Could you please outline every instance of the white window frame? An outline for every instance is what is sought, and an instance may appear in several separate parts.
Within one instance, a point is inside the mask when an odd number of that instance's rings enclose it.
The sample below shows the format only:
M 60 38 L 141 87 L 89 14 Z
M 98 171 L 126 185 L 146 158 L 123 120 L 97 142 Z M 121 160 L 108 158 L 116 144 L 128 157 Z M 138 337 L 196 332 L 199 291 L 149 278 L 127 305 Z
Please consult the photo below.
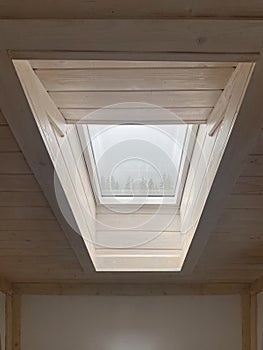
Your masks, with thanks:
M 133 200 L 133 204 L 127 203 L 128 196 L 111 196 L 113 197 L 102 196 L 98 176 L 97 167 L 93 153 L 91 141 L 87 126 L 87 124 L 80 124 L 76 125 L 79 137 L 87 167 L 89 178 L 92 185 L 95 200 L 98 205 L 130 205 L 128 206 L 137 205 L 142 203 L 145 205 L 172 205 L 179 208 L 181 202 L 183 190 L 187 177 L 188 170 L 190 165 L 191 159 L 195 144 L 198 131 L 199 124 L 188 124 L 184 145 L 180 161 L 180 167 L 174 196 L 141 196 Z M 114 124 L 114 120 L 112 120 L 112 124 Z M 173 123 L 169 123 L 170 126 Z M 142 125 L 148 125 L 147 123 Z

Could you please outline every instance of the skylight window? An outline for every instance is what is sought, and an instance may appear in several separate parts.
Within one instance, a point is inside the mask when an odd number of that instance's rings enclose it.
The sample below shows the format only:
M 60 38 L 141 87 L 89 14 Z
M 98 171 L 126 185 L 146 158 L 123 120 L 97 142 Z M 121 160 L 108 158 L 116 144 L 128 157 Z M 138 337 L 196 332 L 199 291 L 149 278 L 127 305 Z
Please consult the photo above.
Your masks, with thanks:
M 109 204 L 110 199 L 115 200 L 113 201 L 127 199 L 131 203 L 136 203 L 139 198 L 147 198 L 148 204 L 153 198 L 157 204 L 158 199 L 170 198 L 175 203 L 179 201 L 178 194 L 179 186 L 182 179 L 179 180 L 181 171 L 183 166 L 187 166 L 187 157 L 183 157 L 187 147 L 187 136 L 191 131 L 191 126 L 187 125 L 165 125 L 159 126 L 134 124 L 132 125 L 90 125 L 80 126 L 80 132 L 83 145 L 86 149 L 86 157 L 91 164 L 93 171 L 92 175 L 96 188 L 97 195 L 102 204 L 106 199 Z
M 180 271 L 197 230 L 208 196 L 221 161 L 254 67 L 254 63 L 179 62 L 89 61 L 35 61 L 15 60 L 14 64 L 41 135 L 54 167 L 54 186 L 59 207 L 66 220 L 76 234 L 81 235 L 97 271 Z

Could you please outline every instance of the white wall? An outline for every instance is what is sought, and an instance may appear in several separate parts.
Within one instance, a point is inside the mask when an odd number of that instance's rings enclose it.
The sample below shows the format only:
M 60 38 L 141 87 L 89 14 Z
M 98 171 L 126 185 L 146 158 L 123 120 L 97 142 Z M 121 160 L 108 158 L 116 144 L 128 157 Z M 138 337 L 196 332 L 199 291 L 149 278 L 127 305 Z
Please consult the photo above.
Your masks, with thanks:
M 0 329 L 1 343 L 2 349 L 5 349 L 5 293 L 4 295 L 1 291 L 0 293 Z
M 208 297 L 197 296 L 193 297 L 181 296 L 148 297 L 80 296 L 23 296 L 22 301 L 22 350 L 148 350 L 241 350 L 241 321 L 240 300 L 239 296 L 214 296 Z
M 263 350 L 263 292 L 259 294 L 258 295 L 257 299 L 258 305 L 258 350 Z

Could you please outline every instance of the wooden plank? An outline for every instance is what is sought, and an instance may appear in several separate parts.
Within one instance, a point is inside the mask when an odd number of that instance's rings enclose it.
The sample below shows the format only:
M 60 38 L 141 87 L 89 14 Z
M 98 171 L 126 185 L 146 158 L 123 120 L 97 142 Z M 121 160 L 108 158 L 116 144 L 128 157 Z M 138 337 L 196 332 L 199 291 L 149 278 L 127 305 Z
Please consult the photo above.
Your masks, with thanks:
M 8 125 L 0 125 L 0 152 L 11 152 L 20 151 L 19 147 Z
M 242 350 L 257 350 L 257 306 L 256 295 L 244 294 L 241 296 L 242 316 Z
M 257 177 L 253 176 L 240 176 L 237 180 L 232 192 L 234 194 L 253 194 L 262 195 L 263 193 L 263 177 L 261 176 Z
M 229 209 L 227 208 L 235 209 L 239 208 L 258 209 L 263 209 L 263 197 L 262 195 L 252 194 L 233 194 L 229 196 L 229 197 L 226 201 L 225 209 Z
M 180 230 L 180 216 L 173 214 L 168 215 L 162 214 L 114 214 L 110 215 L 106 214 L 97 214 L 96 221 L 96 231 L 114 230 L 125 230 L 144 231 L 142 230 L 158 232 L 166 231 L 179 232 Z
M 18 242 L 17 244 L 4 241 L 1 241 L 0 254 L 0 259 L 7 256 L 11 258 L 14 257 L 20 256 L 21 258 L 25 256 L 28 257 L 35 257 L 36 255 L 40 257 L 57 257 L 58 261 L 62 257 L 67 257 L 72 252 L 71 248 L 66 240 L 66 244 L 62 245 L 64 244 L 60 241 L 57 246 L 53 240 L 49 245 L 46 241 L 34 245 L 27 242 Z
M 180 257 L 181 251 L 181 249 L 162 249 L 160 251 L 157 247 L 157 249 L 137 249 L 136 247 L 133 249 L 130 248 L 126 249 L 110 249 L 100 248 L 96 249 L 96 257 L 97 259 L 112 258 L 117 260 L 118 258 L 122 258 L 126 259 L 132 258 L 137 260 L 140 258 L 154 258 L 157 260 L 161 258 L 167 258 L 167 259 L 175 257 Z
M 21 348 L 21 296 L 19 295 L 14 294 L 12 297 L 12 350 L 20 350 Z
M 164 232 L 155 231 L 133 231 L 116 230 L 114 231 L 96 231 L 96 235 L 94 241 L 98 248 L 104 247 L 105 248 L 109 247 L 114 248 L 124 248 L 133 247 L 139 250 L 142 249 L 160 249 L 158 250 L 177 248 L 182 248 L 183 240 L 179 232 L 168 231 Z
M 253 294 L 255 295 L 251 295 L 250 309 L 251 325 L 251 350 L 258 350 L 258 338 L 257 334 L 258 328 L 257 326 L 258 322 L 257 323 L 258 317 L 258 312 L 257 295 Z
M 33 69 L 74 69 L 88 69 L 95 68 L 99 69 L 128 68 L 189 68 L 217 68 L 226 67 L 233 68 L 238 64 L 235 62 L 197 62 L 155 61 L 141 61 L 107 60 L 30 60 L 30 63 Z
M 141 92 L 131 91 L 127 92 L 123 91 L 115 92 L 102 92 L 104 91 L 96 92 L 93 91 L 89 92 L 82 91 L 64 92 L 50 92 L 50 95 L 58 108 L 100 108 L 122 103 L 125 108 L 125 103 L 129 103 L 133 102 L 151 104 L 155 106 L 165 107 L 169 108 L 170 107 L 214 107 L 221 93 L 221 90 L 210 90 L 208 91 L 152 91 L 145 91 Z
M 171 18 L 197 18 L 201 17 L 206 18 L 210 17 L 215 19 L 220 18 L 259 18 L 263 16 L 263 6 L 261 1 L 251 1 L 248 6 L 247 2 L 241 2 L 237 0 L 232 0 L 230 4 L 228 1 L 224 0 L 219 4 L 217 2 L 212 3 L 202 0 L 197 3 L 187 0 L 183 2 L 171 2 L 166 0 L 161 3 L 157 0 L 147 0 L 142 3 L 138 0 L 134 0 L 133 4 L 124 2 L 120 0 L 102 0 L 94 4 L 93 2 L 83 2 L 80 0 L 68 0 L 62 8 L 59 1 L 47 1 L 45 8 L 41 8 L 41 1 L 26 1 L 25 6 L 21 7 L 19 0 L 14 0 L 11 2 L 4 2 L 2 6 L 1 18 L 58 18 L 62 19 L 69 18 L 74 18 L 78 19 L 87 18 L 114 18 L 118 19 L 125 18 L 142 18 L 146 19 Z
M 50 70 L 46 69 L 36 70 L 37 75 L 44 86 L 49 91 L 114 91 L 126 90 L 131 91 L 180 90 L 215 90 L 224 89 L 226 84 L 234 70 L 233 68 L 201 68 L 191 69 L 183 68 L 179 69 L 161 68 L 151 68 L 129 69 L 116 67 L 116 69 L 64 69 Z
M 0 206 L 4 206 L 11 207 L 15 206 L 20 207 L 47 207 L 48 203 L 44 196 L 41 192 L 0 192 Z
M 29 175 L 7 174 L 3 174 L 5 175 L 0 174 L 0 191 L 10 191 L 15 192 L 13 191 L 26 192 L 31 191 L 35 192 L 39 192 L 40 190 L 39 184 L 36 181 L 34 176 L 33 175 Z
M 18 153 L 18 152 L 14 153 L 6 152 L 0 152 L 0 160 L 1 168 L 0 170 L 1 174 L 31 174 L 32 172 L 28 166 L 22 153 Z
M 181 257 L 177 254 L 166 256 L 160 251 L 161 253 L 157 255 L 153 256 L 152 255 L 148 256 L 135 256 L 137 257 L 127 255 L 117 256 L 96 256 L 96 271 L 101 272 L 150 272 L 163 272 L 167 271 L 174 272 L 180 272 L 180 267 Z
M 48 51 L 87 51 L 102 51 L 148 52 L 156 52 L 215 53 L 223 53 L 226 57 L 228 52 L 237 53 L 241 56 L 245 53 L 259 53 L 261 49 L 263 24 L 261 20 L 242 19 L 236 20 L 231 19 L 211 21 L 207 19 L 174 19 L 142 20 L 138 19 L 126 20 L 55 20 L 36 20 L 11 20 L 0 20 L 0 31 L 2 35 L 0 46 L 1 50 Z
M 157 62 L 161 61 L 165 62 L 169 62 L 173 61 L 178 62 L 220 62 L 224 63 L 235 62 L 256 62 L 260 55 L 260 52 L 232 52 L 228 51 L 224 53 L 212 52 L 195 52 L 193 56 L 193 52 L 163 51 L 152 52 L 148 51 L 141 52 L 135 51 L 125 52 L 127 51 L 87 51 L 87 49 L 79 51 L 64 51 L 44 50 L 38 51 L 18 50 L 9 50 L 9 57 L 13 59 L 40 60 L 82 60 L 117 61 L 121 60 L 126 61 L 146 61 Z
M 263 153 L 263 128 L 261 128 L 261 132 L 259 134 L 258 138 L 256 139 L 254 144 L 250 151 L 251 155 L 262 155 Z
M 212 136 L 215 132 L 216 130 L 222 122 L 224 118 L 233 93 L 233 89 L 235 88 L 237 89 L 236 85 L 236 81 L 238 78 L 240 82 L 240 74 L 247 75 L 246 68 L 245 70 L 241 63 L 236 68 L 234 72 L 231 76 L 226 85 L 225 88 L 217 102 L 208 120 L 209 136 Z M 239 105 L 236 106 L 236 111 L 240 110 L 239 109 Z M 240 104 L 242 100 L 240 96 L 239 103 Z
M 55 217 L 50 208 L 48 207 L 0 207 L 0 219 L 9 220 L 14 220 L 31 219 L 35 220 L 39 219 L 41 220 L 45 219 L 49 220 L 50 219 L 54 219 Z
M 21 273 L 25 272 L 25 276 L 28 273 L 33 273 L 36 277 L 36 272 L 37 270 L 37 275 L 43 273 L 47 274 L 53 272 L 55 275 L 56 269 L 60 269 L 64 272 L 78 273 L 78 274 L 82 273 L 83 278 L 88 275 L 84 275 L 80 265 L 73 252 L 64 256 L 60 256 L 58 264 L 58 257 L 52 255 L 38 256 L 36 251 L 35 255 L 27 256 L 14 255 L 12 256 L 1 256 L 1 264 L 7 264 L 5 269 L 7 273 L 13 270 L 17 272 L 17 277 Z M 34 266 L 34 269 L 31 268 Z
M 13 288 L 16 293 L 32 295 L 115 295 L 126 296 L 149 295 L 223 295 L 243 293 L 249 290 L 249 284 L 239 283 L 181 283 L 139 283 L 135 284 L 123 283 L 52 283 L 43 283 L 37 282 L 35 283 L 14 283 Z
M 60 230 L 60 228 L 59 224 L 56 219 L 48 220 L 35 220 L 31 219 L 25 220 L 27 219 L 17 220 L 11 219 L 7 220 L 3 219 L 0 222 L 0 230 L 2 235 L 2 231 L 31 231 L 31 232 L 36 230 L 39 231 L 48 230 L 46 231 L 53 230 Z
M 243 170 L 242 172 L 242 176 L 252 176 L 263 177 L 263 154 L 259 155 L 250 155 L 247 160 Z
M 13 321 L 12 298 L 12 294 L 10 293 L 11 294 L 7 294 L 5 300 L 5 350 L 13 350 Z
M 21 342 L 20 344 L 21 338 L 21 296 L 16 294 L 9 294 L 11 295 L 6 295 L 6 331 L 6 350 L 20 350 L 21 348 Z
M 0 231 L 0 242 L 5 241 L 9 242 L 10 244 L 20 242 L 25 242 L 31 245 L 31 244 L 36 246 L 42 242 L 47 242 L 51 245 L 53 241 L 53 245 L 59 245 L 60 243 L 69 245 L 68 244 L 64 234 L 62 230 L 56 230 L 52 229 L 48 230 L 44 228 L 37 230 L 6 230 Z
M 131 110 L 121 107 L 113 109 L 108 108 L 105 110 L 100 112 L 95 109 L 60 109 L 67 123 L 71 124 L 80 123 L 98 123 L 105 124 L 114 123 L 115 120 L 120 122 L 127 121 L 127 117 L 131 116 L 131 120 L 134 122 L 143 122 L 147 118 L 149 122 L 158 120 L 159 123 L 185 123 L 194 124 L 196 123 L 201 124 L 206 123 L 208 117 L 212 110 L 212 108 L 170 108 L 166 111 L 159 108 L 147 108 L 142 105 L 141 108 L 134 108 Z M 168 115 L 170 119 L 167 120 Z M 114 120 L 112 118 L 114 115 Z

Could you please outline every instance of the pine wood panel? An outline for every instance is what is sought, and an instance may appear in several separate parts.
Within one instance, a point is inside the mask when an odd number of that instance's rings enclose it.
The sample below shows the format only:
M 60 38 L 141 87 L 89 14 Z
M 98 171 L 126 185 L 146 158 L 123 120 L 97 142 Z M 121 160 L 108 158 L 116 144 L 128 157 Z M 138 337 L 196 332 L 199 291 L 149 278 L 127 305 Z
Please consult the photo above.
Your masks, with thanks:
M 0 219 L 10 220 L 11 219 L 17 220 L 26 219 L 34 219 L 32 220 L 43 219 L 54 219 L 54 215 L 49 207 L 0 207 Z
M 223 89 L 234 70 L 233 68 L 200 68 L 191 69 L 187 68 L 175 69 L 157 68 L 123 69 L 119 68 L 115 69 L 95 69 L 78 69 L 36 70 L 37 75 L 45 87 L 49 91 L 111 91 L 118 90 L 138 91 L 173 90 L 216 90 Z
M 254 176 L 240 176 L 233 190 L 234 195 L 235 194 L 256 194 L 260 195 L 263 194 L 263 177 L 261 176 L 258 177 Z
M 160 61 L 145 61 L 111 60 L 49 60 L 51 59 L 44 60 L 38 59 L 40 60 L 29 60 L 32 68 L 41 70 L 45 69 L 49 70 L 66 69 L 89 69 L 93 68 L 102 69 L 125 68 L 127 69 L 136 68 L 175 68 L 227 68 L 225 67 L 232 68 L 236 67 L 237 63 L 235 62 L 194 62 Z
M 56 219 L 54 218 L 50 220 L 37 220 L 30 218 L 32 219 L 18 219 L 14 220 L 13 218 L 11 219 L 2 219 L 0 222 L 0 231 L 36 231 L 34 230 L 42 231 L 44 230 L 53 232 L 53 230 L 55 231 L 60 230 L 60 227 Z
M 137 92 L 133 91 L 129 92 L 93 92 L 50 92 L 51 97 L 59 108 L 99 108 L 109 106 L 113 104 L 135 102 L 142 103 L 146 103 L 163 107 L 213 107 L 221 94 L 221 90 L 213 90 L 209 91 L 166 91 L 155 91 L 151 92 L 149 91 Z
M 34 228 L 33 230 L 32 225 L 31 230 L 26 228 L 25 226 L 23 230 L 0 230 L 0 242 L 4 241 L 9 242 L 14 242 L 14 244 L 27 243 L 35 246 L 47 243 L 54 246 L 60 244 L 64 245 L 69 246 L 68 242 L 65 240 L 65 236 L 62 230 L 57 229 L 53 227 L 49 229 L 45 226 Z
M 21 150 L 19 148 L 19 147 L 12 134 L 11 131 L 7 125 L 1 125 L 0 128 L 0 152 L 12 152 Z
M 18 0 L 14 0 L 11 2 L 4 2 L 1 7 L 1 18 L 78 18 L 80 19 L 87 18 L 145 18 L 149 19 L 156 18 L 176 18 L 181 17 L 185 18 L 202 17 L 210 17 L 214 18 L 223 17 L 255 17 L 257 18 L 263 16 L 263 6 L 260 0 L 241 1 L 233 0 L 231 2 L 224 0 L 220 3 L 203 0 L 196 2 L 188 0 L 181 2 L 176 2 L 165 0 L 161 2 L 157 0 L 147 0 L 143 2 L 136 0 L 132 1 L 112 0 L 85 2 L 78 0 L 66 0 L 61 8 L 61 3 L 57 0 L 47 0 L 43 8 L 41 0 L 26 0 L 23 7 Z
M 260 155 L 250 155 L 246 164 L 243 171 L 242 172 L 242 176 L 250 176 L 263 177 L 263 154 L 258 154 Z
M 133 115 L 133 120 L 140 122 L 142 121 L 142 111 L 144 116 L 149 112 L 149 119 L 153 117 L 155 113 L 160 115 L 160 111 L 157 107 L 156 111 L 152 108 L 145 109 L 135 108 L 131 111 L 126 108 L 121 108 L 119 107 L 114 109 L 107 108 L 106 114 L 103 110 L 100 114 L 96 109 L 89 108 L 83 109 L 80 108 L 76 109 L 64 108 L 60 110 L 66 120 L 69 124 L 82 123 L 82 122 L 86 123 L 88 120 L 88 123 L 99 122 L 110 123 L 110 121 L 106 118 L 114 113 L 115 119 L 117 119 L 117 114 L 120 116 L 119 121 L 122 122 L 125 114 Z M 213 108 L 200 108 L 170 108 L 166 113 L 162 111 L 167 118 L 169 112 L 173 113 L 176 117 L 177 122 L 181 121 L 183 123 L 196 123 L 201 124 L 206 123 L 209 116 Z
M 39 192 L 40 188 L 34 176 L 30 174 L 31 175 L 15 174 L 0 174 L 0 191 L 26 191 L 26 192 L 30 191 Z
M 48 206 L 48 203 L 41 192 L 6 192 L 2 191 L 4 192 L 0 192 L 0 206 L 17 207 L 15 206 L 22 207 L 44 207 Z
M 29 168 L 25 161 L 23 154 L 18 152 L 13 153 L 9 152 L 1 152 L 0 154 L 1 174 L 31 174 L 32 172 Z

